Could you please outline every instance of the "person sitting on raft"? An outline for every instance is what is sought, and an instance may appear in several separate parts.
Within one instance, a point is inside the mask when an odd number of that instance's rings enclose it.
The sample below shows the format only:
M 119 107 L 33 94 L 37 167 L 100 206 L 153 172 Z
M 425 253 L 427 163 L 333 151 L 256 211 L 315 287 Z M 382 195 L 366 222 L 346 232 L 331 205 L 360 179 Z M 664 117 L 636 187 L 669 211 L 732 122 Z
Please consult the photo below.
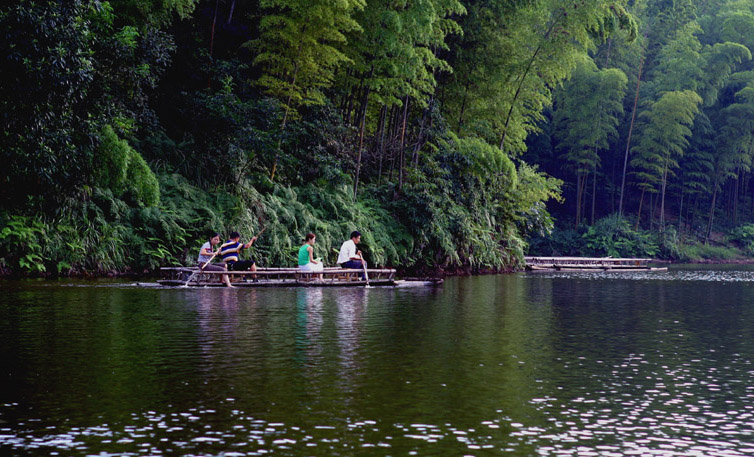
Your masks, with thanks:
M 225 271 L 226 269 L 225 265 L 215 264 L 208 263 L 212 258 L 220 253 L 220 248 L 213 252 L 213 247 L 220 243 L 220 234 L 215 232 L 211 236 L 208 241 L 202 245 L 197 261 L 197 266 L 203 271 Z M 221 275 L 226 285 L 231 287 L 228 275 Z
M 366 262 L 363 258 L 361 250 L 357 250 L 356 244 L 360 242 L 361 234 L 359 231 L 353 231 L 350 236 L 350 239 L 344 242 L 341 247 L 338 258 L 337 263 L 341 265 L 342 268 L 351 269 L 358 269 L 362 270 L 366 268 Z M 363 272 L 359 274 L 362 280 L 365 280 L 365 276 Z
M 257 237 L 252 237 L 248 243 L 244 244 L 240 242 L 240 234 L 234 231 L 230 234 L 230 238 L 220 248 L 222 257 L 227 267 L 228 271 L 256 271 L 256 266 L 255 261 L 251 259 L 247 260 L 239 260 L 239 256 L 242 250 L 249 248 L 257 239 Z
M 308 233 L 303 241 L 305 244 L 300 247 L 298 254 L 298 262 L 299 270 L 303 272 L 317 272 L 321 273 L 323 270 L 323 265 L 320 261 L 315 259 L 313 253 L 313 246 L 316 240 L 316 235 L 312 233 Z M 322 279 L 322 275 L 318 275 L 320 280 Z

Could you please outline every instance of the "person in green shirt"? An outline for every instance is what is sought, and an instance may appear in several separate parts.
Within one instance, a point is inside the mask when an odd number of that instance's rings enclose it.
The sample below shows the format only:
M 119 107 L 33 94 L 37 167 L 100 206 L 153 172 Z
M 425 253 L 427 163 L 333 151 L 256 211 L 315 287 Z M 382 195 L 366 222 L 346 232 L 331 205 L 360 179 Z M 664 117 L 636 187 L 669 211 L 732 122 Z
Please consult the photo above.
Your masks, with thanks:
M 313 250 L 313 246 L 316 240 L 316 235 L 312 233 L 308 233 L 304 240 L 304 244 L 299 248 L 298 255 L 298 262 L 299 270 L 303 272 L 323 272 L 323 265 L 320 260 L 314 258 Z M 320 280 L 322 279 L 322 275 L 318 275 Z

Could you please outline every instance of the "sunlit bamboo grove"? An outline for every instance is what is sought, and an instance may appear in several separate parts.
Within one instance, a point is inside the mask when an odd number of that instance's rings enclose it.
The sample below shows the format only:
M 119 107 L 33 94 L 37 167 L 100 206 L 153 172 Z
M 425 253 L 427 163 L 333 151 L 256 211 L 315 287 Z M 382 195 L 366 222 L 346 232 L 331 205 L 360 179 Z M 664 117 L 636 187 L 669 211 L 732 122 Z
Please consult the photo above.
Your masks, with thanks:
M 365 254 L 373 263 L 415 271 L 464 271 L 501 270 L 520 266 L 525 252 L 689 257 L 690 247 L 731 241 L 746 250 L 753 239 L 754 186 L 749 186 L 754 142 L 753 1 L 692 1 L 534 0 L 523 1 L 403 0 L 211 0 L 74 0 L 66 1 L 19 1 L 0 9 L 0 93 L 2 170 L 0 174 L 0 265 L 5 273 L 60 275 L 150 271 L 160 266 L 190 262 L 209 233 L 239 230 L 246 239 L 266 228 L 253 254 L 264 265 L 292 265 L 301 239 L 307 232 L 318 233 L 318 251 L 328 263 L 334 262 L 333 249 L 354 229 L 362 230 Z

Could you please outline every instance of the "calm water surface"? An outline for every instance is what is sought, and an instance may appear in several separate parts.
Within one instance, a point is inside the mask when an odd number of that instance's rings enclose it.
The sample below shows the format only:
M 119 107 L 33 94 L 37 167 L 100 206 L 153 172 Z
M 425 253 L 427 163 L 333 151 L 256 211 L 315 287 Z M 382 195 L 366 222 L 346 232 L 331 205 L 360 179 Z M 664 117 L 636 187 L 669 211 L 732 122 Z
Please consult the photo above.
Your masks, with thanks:
M 744 268 L 696 267 L 649 274 L 526 274 L 450 279 L 439 289 L 162 289 L 110 283 L 2 282 L 0 298 L 0 455 L 90 455 L 461 456 L 598 456 L 657 455 L 741 456 L 754 454 L 754 271 Z

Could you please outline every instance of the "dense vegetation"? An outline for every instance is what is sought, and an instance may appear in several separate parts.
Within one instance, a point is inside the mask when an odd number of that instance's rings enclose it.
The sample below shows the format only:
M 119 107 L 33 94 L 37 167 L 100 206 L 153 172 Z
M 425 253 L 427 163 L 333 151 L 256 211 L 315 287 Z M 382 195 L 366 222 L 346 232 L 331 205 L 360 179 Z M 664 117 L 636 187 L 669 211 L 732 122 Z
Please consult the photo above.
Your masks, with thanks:
M 292 265 L 301 237 L 310 230 L 318 234 L 317 254 L 333 264 L 334 250 L 353 228 L 363 231 L 366 255 L 373 263 L 415 270 L 462 270 L 503 269 L 518 266 L 532 236 L 532 250 L 680 256 L 690 240 L 749 222 L 745 208 L 754 204 L 754 190 L 748 187 L 754 130 L 754 83 L 751 59 L 754 3 L 744 1 L 699 3 L 607 0 L 464 1 L 460 0 L 301 0 L 21 1 L 0 8 L 0 111 L 3 121 L 0 127 L 0 265 L 6 272 L 60 274 L 148 271 L 164 264 L 191 263 L 208 233 L 240 230 L 246 239 L 266 227 L 253 255 L 265 265 Z M 754 230 L 744 224 L 730 234 L 745 249 L 751 249 Z M 553 228 L 552 213 L 559 222 L 553 238 L 544 238 Z
M 528 139 L 529 149 L 535 156 L 529 158 L 547 172 L 564 180 L 565 205 L 553 210 L 560 224 L 552 237 L 533 241 L 534 252 L 576 252 L 617 255 L 652 255 L 683 259 L 724 258 L 751 254 L 748 236 L 754 208 L 754 190 L 750 185 L 754 132 L 754 63 L 750 52 L 754 43 L 754 3 L 747 1 L 683 1 L 669 2 L 635 2 L 630 12 L 640 20 L 640 35 L 634 44 L 611 38 L 574 71 L 571 78 L 555 91 L 554 102 L 544 113 L 539 132 Z

